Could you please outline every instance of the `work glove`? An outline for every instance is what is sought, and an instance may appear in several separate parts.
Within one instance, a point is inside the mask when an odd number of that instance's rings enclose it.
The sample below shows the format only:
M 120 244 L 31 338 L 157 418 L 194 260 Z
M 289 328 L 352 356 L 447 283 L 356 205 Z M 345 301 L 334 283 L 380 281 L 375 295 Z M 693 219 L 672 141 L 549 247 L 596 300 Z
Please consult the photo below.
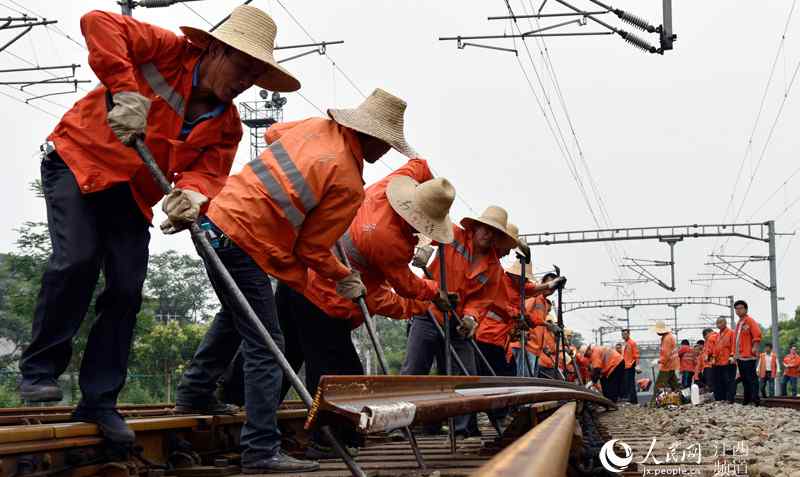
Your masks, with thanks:
M 560 333 L 560 329 L 557 324 L 549 322 L 545 322 L 545 325 L 549 331 L 555 335 L 556 335 Z
M 653 359 L 651 363 L 651 367 L 655 368 L 659 366 L 660 362 L 658 358 L 654 359 Z
M 355 301 L 359 298 L 365 296 L 366 292 L 366 288 L 361 280 L 360 273 L 355 270 L 351 270 L 350 274 L 336 283 L 336 291 L 339 295 L 352 301 Z
M 426 268 L 429 261 L 434 252 L 434 248 L 429 245 L 420 245 L 416 247 L 414 255 L 412 261 L 412 266 L 419 268 Z
M 137 138 L 143 136 L 147 125 L 147 118 L 151 103 L 149 99 L 135 92 L 120 92 L 113 95 L 112 99 L 114 106 L 107 114 L 107 120 L 110 127 L 119 140 L 124 144 L 129 146 L 133 144 Z
M 476 331 L 478 324 L 477 320 L 471 316 L 464 316 L 461 321 L 461 322 L 457 328 L 458 333 L 463 337 L 468 339 L 473 337 Z
M 635 370 L 636 374 L 640 374 L 642 373 L 642 369 L 637 365 L 635 368 Z
M 457 306 L 459 299 L 458 293 L 447 293 L 442 290 L 439 290 L 438 294 L 431 300 L 438 309 L 443 312 L 449 311 L 453 310 Z
M 188 227 L 197 220 L 201 207 L 208 202 L 208 198 L 204 195 L 198 192 L 192 190 L 175 188 L 165 198 L 162 205 L 162 210 L 168 217 L 160 226 L 163 233 L 168 234 L 172 234 L 181 231 Z

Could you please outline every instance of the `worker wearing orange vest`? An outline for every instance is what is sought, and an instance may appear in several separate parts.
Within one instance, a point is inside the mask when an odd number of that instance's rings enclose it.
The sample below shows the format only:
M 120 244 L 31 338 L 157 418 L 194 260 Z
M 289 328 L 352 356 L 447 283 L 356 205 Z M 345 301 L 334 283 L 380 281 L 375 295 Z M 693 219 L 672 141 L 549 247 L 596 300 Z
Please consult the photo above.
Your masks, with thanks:
M 689 340 L 683 339 L 677 352 L 679 359 L 679 368 L 681 376 L 681 388 L 687 388 L 691 386 L 697 363 L 697 355 L 694 349 L 690 344 Z
M 791 396 L 797 396 L 797 388 L 798 376 L 800 376 L 800 356 L 797 352 L 797 348 L 792 346 L 789 353 L 783 358 L 784 372 L 781 385 L 783 396 L 788 396 L 788 387 L 791 386 L 792 390 Z
M 773 397 L 775 393 L 775 378 L 778 374 L 779 370 L 777 358 L 777 354 L 773 352 L 771 343 L 766 343 L 764 349 L 766 350 L 759 355 L 758 370 L 758 374 L 761 384 L 760 388 L 762 397 Z
M 622 340 L 624 345 L 623 350 L 623 356 L 625 364 L 625 375 L 622 394 L 623 399 L 626 395 L 630 403 L 634 404 L 638 404 L 638 398 L 636 384 L 636 374 L 642 372 L 639 366 L 640 356 L 639 348 L 637 344 L 630 336 L 630 330 L 626 328 L 621 331 Z
M 330 119 L 316 118 L 272 125 L 265 134 L 269 147 L 239 173 L 228 178 L 226 185 L 210 205 L 207 216 L 201 217 L 200 224 L 206 230 L 218 256 L 274 340 L 283 347 L 284 339 L 275 311 L 271 276 L 301 293 L 307 285 L 308 269 L 314 270 L 319 276 L 336 281 L 336 291 L 350 301 L 364 295 L 365 288 L 357 271 L 349 270 L 332 252 L 333 244 L 347 229 L 364 199 L 362 172 L 364 161 L 374 163 L 392 147 L 405 155 L 415 155 L 402 136 L 405 101 L 377 88 L 357 109 L 329 109 Z M 177 409 L 186 412 L 222 412 L 211 397 L 218 380 L 235 355 L 240 343 L 244 366 L 244 383 L 247 420 L 242 431 L 247 440 L 242 458 L 246 464 L 254 453 L 279 452 L 280 438 L 276 416 L 283 375 L 276 358 L 268 351 L 259 333 L 247 318 L 239 314 L 225 289 L 209 274 L 222 305 L 181 381 L 176 398 Z
M 453 225 L 454 241 L 444 246 L 444 257 L 446 269 L 446 289 L 458 295 L 458 302 L 454 312 L 464 320 L 464 328 L 457 328 L 456 320 L 451 316 L 450 321 L 453 347 L 471 375 L 477 372 L 474 352 L 468 341 L 473 337 L 477 327 L 476 317 L 485 312 L 503 287 L 503 270 L 496 253 L 496 248 L 515 248 L 518 243 L 517 237 L 507 234 L 507 213 L 502 207 L 490 206 L 478 217 L 466 217 L 460 222 L 463 228 Z M 445 374 L 445 351 L 444 341 L 428 316 L 414 316 L 409 330 L 406 353 L 401 371 L 402 375 L 428 375 L 435 358 L 439 374 Z M 462 436 L 469 436 L 478 432 L 477 423 L 468 416 L 458 416 L 456 420 L 456 433 Z M 440 258 L 438 254 L 428 268 L 438 284 L 440 280 Z M 430 311 L 439 324 L 443 326 L 443 313 L 433 306 Z M 459 368 L 453 368 L 453 373 L 460 373 Z
M 657 362 L 659 370 L 656 380 L 655 386 L 656 390 L 668 387 L 675 392 L 680 389 L 676 374 L 679 368 L 679 361 L 678 352 L 675 339 L 669 327 L 667 327 L 663 321 L 659 320 L 651 330 L 660 336 L 660 353 Z
M 426 161 L 416 158 L 366 189 L 365 199 L 350 227 L 340 240 L 352 266 L 359 272 L 367 289 L 365 302 L 370 313 L 397 319 L 409 319 L 401 298 L 409 299 L 429 305 L 432 300 L 442 309 L 449 306 L 447 297 L 441 295 L 436 282 L 414 275 L 409 268 L 418 240 L 415 234 L 419 233 L 439 243 L 449 243 L 453 240 L 452 227 L 448 214 L 456 191 L 446 179 L 433 179 Z M 337 295 L 335 282 L 310 269 L 308 285 L 301 294 L 283 283 L 279 283 L 276 295 L 277 308 L 282 330 L 286 338 L 286 356 L 296 371 L 305 363 L 305 380 L 310 394 L 315 396 L 320 377 L 324 375 L 364 375 L 360 359 L 353 345 L 351 331 L 363 323 L 364 317 L 361 310 L 351 301 Z M 316 433 L 305 456 L 316 459 L 334 458 L 336 454 Z M 361 440 L 356 434 L 348 433 L 341 438 L 347 445 L 359 447 Z M 289 380 L 284 380 L 284 395 L 289 387 Z
M 592 369 L 592 381 L 596 383 L 600 381 L 603 395 L 613 402 L 617 402 L 621 394 L 624 375 L 624 360 L 621 354 L 608 347 L 589 344 L 581 347 L 579 351 L 580 355 L 590 358 L 590 365 Z
M 254 7 L 239 7 L 213 34 L 183 26 L 185 36 L 114 13 L 92 11 L 81 18 L 80 25 L 87 44 L 89 64 L 101 83 L 67 111 L 42 147 L 42 181 L 53 251 L 44 274 L 34 318 L 32 341 L 21 357 L 21 395 L 24 401 L 58 401 L 63 396 L 56 381 L 71 359 L 71 343 L 87 312 L 102 268 L 106 284 L 95 305 L 96 318 L 84 352 L 80 381 L 81 399 L 72 418 L 96 423 L 107 439 L 126 445 L 133 442 L 135 436 L 115 410 L 118 395 L 125 382 L 130 347 L 148 261 L 149 226 L 153 216 L 151 209 L 164 195 L 131 145 L 141 137 L 154 155 L 161 170 L 176 186 L 163 204 L 169 220 L 162 227 L 165 232 L 175 232 L 195 220 L 208 201 L 218 193 L 227 179 L 243 131 L 233 99 L 254 84 L 275 91 L 296 91 L 301 84 L 275 61 L 272 55 L 276 26 L 268 15 Z
M 710 346 L 713 363 L 714 396 L 716 401 L 728 401 L 730 404 L 734 402 L 736 386 L 736 366 L 734 358 L 735 336 L 734 332 L 727 325 L 727 320 L 723 317 L 719 317 L 716 322 L 719 331 L 715 336 L 711 336 L 707 342 L 711 342 Z
M 714 381 L 713 376 L 713 348 L 714 344 L 718 338 L 718 333 L 711 328 L 705 328 L 702 332 L 704 341 L 702 353 L 702 364 L 703 362 L 701 377 L 704 384 L 707 388 L 713 391 L 713 385 Z
M 760 326 L 748 313 L 748 304 L 743 300 L 738 300 L 733 304 L 738 320 L 735 330 L 735 346 L 734 350 L 736 362 L 743 385 L 743 405 L 752 404 L 758 406 L 759 402 L 758 378 L 756 369 L 759 352 L 759 346 L 762 336 Z
M 703 384 L 703 379 L 702 375 L 705 367 L 705 359 L 703 350 L 705 342 L 704 340 L 698 340 L 693 348 L 695 352 L 696 358 L 694 368 L 692 371 L 692 383 L 697 382 L 698 385 Z

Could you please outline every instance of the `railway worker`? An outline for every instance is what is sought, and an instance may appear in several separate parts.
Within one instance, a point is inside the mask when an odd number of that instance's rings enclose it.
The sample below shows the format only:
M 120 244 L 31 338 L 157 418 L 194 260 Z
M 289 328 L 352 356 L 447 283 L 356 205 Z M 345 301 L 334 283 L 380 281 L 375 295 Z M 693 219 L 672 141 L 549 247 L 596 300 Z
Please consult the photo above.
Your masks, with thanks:
M 705 385 L 705 381 L 704 372 L 706 365 L 706 361 L 704 352 L 704 348 L 705 340 L 698 340 L 694 346 L 694 350 L 696 355 L 695 365 L 692 376 L 692 381 L 698 383 L 698 385 Z
M 184 36 L 114 13 L 93 11 L 83 16 L 80 23 L 88 48 L 89 63 L 102 84 L 83 97 L 65 114 L 42 148 L 41 173 L 53 251 L 44 274 L 33 321 L 32 341 L 20 358 L 22 400 L 32 402 L 62 400 L 62 392 L 56 381 L 71 359 L 72 341 L 87 313 L 101 270 L 106 283 L 95 304 L 96 319 L 89 334 L 81 366 L 80 380 L 81 400 L 72 415 L 75 420 L 94 422 L 108 440 L 124 445 L 132 443 L 135 436 L 115 409 L 118 395 L 124 384 L 134 328 L 142 297 L 142 288 L 147 268 L 152 208 L 164 195 L 130 144 L 143 136 L 167 177 L 174 178 L 175 188 L 162 205 L 169 219 L 161 227 L 168 234 L 186 227 L 221 189 L 230 171 L 243 130 L 233 99 L 254 84 L 275 91 L 289 92 L 299 89 L 301 84 L 272 58 L 276 25 L 267 14 L 251 6 L 241 6 L 213 34 L 183 26 Z
M 623 348 L 624 346 L 622 342 L 619 342 L 615 344 L 615 351 L 616 351 L 621 354 L 623 353 Z
M 762 333 L 759 325 L 748 313 L 748 304 L 743 300 L 737 300 L 734 304 L 734 309 L 738 319 L 735 330 L 735 357 L 743 387 L 743 405 L 753 404 L 757 406 L 759 402 L 758 376 L 756 368 L 759 355 L 759 345 L 762 338 Z
M 506 356 L 507 360 L 514 360 L 517 376 L 529 377 L 538 375 L 538 366 L 539 356 L 542 350 L 544 336 L 543 327 L 555 328 L 554 324 L 545 322 L 550 310 L 551 303 L 547 297 L 565 283 L 565 279 L 550 271 L 543 276 L 537 288 L 541 293 L 526 299 L 525 304 L 529 329 L 523 330 L 518 327 L 512 331 L 512 338 Z M 526 333 L 526 350 L 523 354 L 518 335 L 522 332 Z
M 308 269 L 336 282 L 336 291 L 349 301 L 363 295 L 366 290 L 358 273 L 344 266 L 332 252 L 332 246 L 349 226 L 364 198 L 362 173 L 364 161 L 372 164 L 392 148 L 408 156 L 416 155 L 403 138 L 405 101 L 377 88 L 361 105 L 354 109 L 328 109 L 331 119 L 315 118 L 273 125 L 267 131 L 268 149 L 236 175 L 231 176 L 200 222 L 214 242 L 217 254 L 265 327 L 279 346 L 283 348 L 284 340 L 276 314 L 270 276 L 297 290 L 303 290 L 308 282 Z M 283 374 L 276 357 L 269 352 L 257 328 L 236 311 L 235 300 L 213 274 L 208 274 L 222 305 L 182 379 L 176 397 L 177 408 L 184 412 L 226 412 L 212 396 L 218 380 L 234 357 L 240 345 L 243 358 L 246 421 L 242 429 L 242 466 L 246 474 L 279 471 L 304 471 L 318 467 L 316 463 L 293 459 L 280 451 L 281 437 L 276 418 Z
M 714 382 L 713 375 L 714 370 L 713 365 L 713 350 L 714 344 L 718 338 L 718 333 L 711 328 L 706 328 L 702 331 L 704 342 L 702 355 L 703 357 L 703 369 L 702 373 L 703 377 L 703 381 L 707 388 L 713 391 Z
M 734 402 L 736 386 L 736 366 L 734 358 L 735 334 L 727 325 L 727 321 L 724 317 L 720 317 L 715 321 L 719 330 L 715 336 L 710 336 L 707 342 L 711 342 L 710 346 L 713 362 L 713 383 L 714 396 L 716 401 L 728 401 L 730 404 Z
M 581 379 L 584 384 L 588 383 L 591 379 L 590 358 L 586 356 L 580 352 L 580 348 L 574 350 L 574 361 L 577 365 L 578 371 L 580 373 Z
M 623 356 L 625 364 L 625 376 L 622 395 L 624 398 L 626 395 L 630 403 L 634 404 L 638 404 L 638 399 L 636 385 L 636 374 L 641 372 L 640 365 L 640 352 L 637 344 L 630 336 L 630 329 L 622 329 L 621 334 L 624 345 L 623 350 Z
M 758 374 L 760 381 L 761 396 L 765 398 L 774 396 L 775 390 L 775 376 L 779 374 L 779 369 L 777 359 L 777 355 L 773 352 L 771 343 L 766 343 L 764 347 L 764 352 L 759 353 Z
M 579 354 L 589 358 L 592 371 L 592 381 L 595 383 L 600 382 L 603 395 L 613 402 L 617 402 L 622 392 L 624 373 L 624 361 L 622 355 L 608 347 L 589 344 L 581 347 Z
M 690 344 L 689 340 L 683 339 L 677 352 L 679 359 L 679 368 L 681 376 L 681 388 L 687 388 L 691 386 L 697 362 L 697 355 L 694 349 Z
M 534 377 L 553 379 L 559 379 L 558 372 L 555 367 L 556 351 L 556 337 L 558 329 L 555 323 L 555 318 L 549 312 L 552 308 L 552 302 L 547 300 L 548 305 L 547 308 L 548 313 L 545 319 L 545 326 L 540 326 L 533 328 L 533 334 L 531 340 L 539 343 L 539 353 L 537 357 L 536 366 L 537 371 Z M 562 357 L 557 357 L 561 361 Z
M 680 390 L 679 384 L 677 380 L 676 373 L 679 368 L 679 361 L 676 342 L 670 328 L 666 326 L 664 322 L 659 320 L 651 330 L 660 336 L 660 352 L 657 362 L 659 369 L 655 384 L 656 390 L 668 387 L 673 391 Z
M 789 353 L 783 358 L 784 372 L 781 384 L 782 392 L 782 396 L 789 396 L 788 392 L 788 387 L 791 386 L 792 390 L 791 396 L 797 396 L 797 388 L 798 376 L 800 376 L 800 355 L 798 355 L 796 346 L 792 346 Z
M 476 317 L 482 313 L 500 292 L 503 270 L 497 255 L 496 248 L 515 248 L 518 243 L 517 237 L 507 234 L 507 212 L 499 206 L 490 206 L 479 217 L 467 217 L 461 220 L 462 227 L 453 226 L 454 241 L 444 247 L 444 263 L 446 271 L 446 287 L 449 293 L 457 293 L 459 299 L 454 313 L 463 319 L 464 327 L 458 327 L 454 318 L 450 318 L 452 345 L 470 374 L 477 373 L 475 355 L 468 341 L 473 337 L 477 327 Z M 413 317 L 408 336 L 406 354 L 401 371 L 401 375 L 428 375 L 435 358 L 439 374 L 445 374 L 445 343 L 428 316 L 417 315 Z M 476 423 L 468 416 L 457 416 L 455 432 L 462 437 L 468 437 L 478 432 Z M 440 258 L 438 254 L 428 268 L 438 283 L 440 279 Z M 439 324 L 443 326 L 444 318 L 442 312 L 434 307 L 429 311 Z
M 448 215 L 456 191 L 447 179 L 434 179 L 426 161 L 416 157 L 365 190 L 366 196 L 353 221 L 340 240 L 352 267 L 359 273 L 366 288 L 365 302 L 370 312 L 396 319 L 408 319 L 412 313 L 422 314 L 432 302 L 440 309 L 449 309 L 448 297 L 441 292 L 435 281 L 416 276 L 409 268 L 418 240 L 415 234 L 419 233 L 438 243 L 450 243 L 453 239 L 452 225 Z M 364 371 L 353 344 L 351 330 L 358 328 L 365 321 L 362 311 L 354 302 L 339 295 L 334 281 L 309 270 L 307 287 L 300 293 L 282 282 L 277 286 L 276 299 L 280 325 L 286 339 L 286 356 L 296 371 L 305 363 L 305 379 L 310 395 L 315 396 L 321 375 L 363 375 Z M 305 456 L 312 459 L 336 458 L 336 452 L 316 432 Z M 360 448 L 361 440 L 357 435 L 342 435 L 344 445 Z M 290 383 L 284 378 L 283 393 L 289 390 Z M 423 305 L 414 310 L 405 304 Z

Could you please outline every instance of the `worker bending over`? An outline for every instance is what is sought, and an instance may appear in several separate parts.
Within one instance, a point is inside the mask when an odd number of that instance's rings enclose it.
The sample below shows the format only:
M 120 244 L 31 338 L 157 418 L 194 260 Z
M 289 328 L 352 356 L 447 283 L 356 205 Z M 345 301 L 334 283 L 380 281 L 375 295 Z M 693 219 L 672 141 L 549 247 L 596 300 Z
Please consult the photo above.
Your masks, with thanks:
M 22 381 L 19 392 L 24 401 L 57 401 L 63 399 L 57 380 L 71 360 L 72 341 L 87 313 L 101 269 L 106 283 L 95 303 L 96 319 L 89 334 L 80 371 L 81 399 L 73 413 L 72 419 L 96 423 L 107 439 L 120 444 L 131 444 L 135 436 L 115 409 L 118 395 L 124 385 L 136 316 L 140 308 L 148 259 L 149 227 L 153 217 L 151 208 L 164 194 L 134 150 L 127 146 L 143 137 L 164 175 L 174 181 L 175 188 L 162 204 L 169 219 L 161 227 L 168 234 L 189 226 L 226 182 L 242 133 L 239 116 L 232 100 L 253 85 L 284 93 L 299 89 L 301 84 L 272 58 L 276 26 L 269 16 L 253 6 L 238 7 L 213 34 L 183 26 L 184 36 L 118 14 L 94 11 L 82 16 L 80 25 L 88 47 L 89 63 L 102 84 L 77 102 L 63 117 L 42 148 L 42 183 L 53 250 L 45 271 L 33 322 L 32 341 L 21 356 Z
M 624 374 L 624 361 L 622 355 L 608 347 L 589 344 L 590 345 L 583 345 L 579 350 L 579 354 L 590 359 L 591 375 L 593 383 L 600 383 L 603 395 L 613 402 L 617 402 L 621 394 L 622 390 Z
M 680 363 L 678 353 L 678 349 L 675 338 L 670 329 L 662 320 L 658 320 L 652 329 L 660 338 L 660 347 L 659 358 L 653 362 L 658 365 L 659 370 L 656 378 L 655 387 L 656 391 L 661 389 L 668 388 L 673 391 L 680 391 L 680 386 L 678 382 L 676 373 L 680 367 Z
M 415 155 L 403 138 L 404 101 L 377 88 L 357 109 L 328 110 L 332 119 L 316 118 L 272 125 L 265 134 L 269 147 L 238 174 L 231 176 L 199 223 L 206 229 L 220 259 L 276 343 L 283 349 L 284 340 L 276 312 L 270 276 L 297 290 L 303 290 L 308 282 L 308 269 L 314 270 L 318 276 L 335 281 L 337 292 L 351 301 L 364 294 L 365 288 L 358 274 L 343 265 L 331 252 L 334 243 L 347 229 L 363 200 L 363 161 L 374 163 L 392 147 L 404 154 Z M 222 305 L 179 384 L 176 401 L 181 411 L 225 412 L 225 408 L 212 398 L 218 380 L 234 357 L 239 346 L 243 355 L 246 421 L 242 429 L 242 465 L 245 473 L 285 470 L 304 471 L 316 469 L 317 463 L 296 460 L 282 453 L 276 413 L 280 398 L 283 374 L 276 358 L 270 353 L 256 327 L 236 311 L 235 299 L 213 274 L 208 274 Z

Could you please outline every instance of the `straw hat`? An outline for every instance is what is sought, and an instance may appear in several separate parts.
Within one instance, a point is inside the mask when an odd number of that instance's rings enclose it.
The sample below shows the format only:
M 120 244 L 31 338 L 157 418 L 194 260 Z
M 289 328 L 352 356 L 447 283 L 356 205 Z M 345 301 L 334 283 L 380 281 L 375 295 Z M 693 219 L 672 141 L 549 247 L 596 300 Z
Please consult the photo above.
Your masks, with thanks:
M 667 326 L 665 325 L 664 321 L 660 320 L 658 320 L 655 325 L 656 326 L 651 327 L 651 331 L 652 331 L 658 334 L 663 334 L 671 332 L 671 329 Z
M 554 323 L 555 322 L 555 318 L 553 315 L 549 314 L 548 314 L 545 319 L 546 322 Z
M 454 240 L 453 226 L 448 214 L 455 197 L 455 190 L 453 186 L 446 178 L 436 178 L 420 183 L 407 176 L 399 175 L 391 179 L 386 190 L 386 194 L 390 204 L 394 211 L 419 232 L 437 242 L 445 244 L 450 243 Z
M 182 31 L 191 42 L 202 48 L 206 48 L 213 38 L 244 53 L 268 66 L 267 72 L 254 83 L 258 86 L 271 91 L 286 92 L 292 92 L 300 89 L 300 82 L 290 73 L 278 64 L 273 55 L 274 43 L 277 32 L 276 24 L 268 14 L 255 7 L 247 5 L 242 5 L 233 10 L 229 18 L 214 31 L 210 32 L 187 26 L 180 27 Z
M 570 337 L 573 336 L 574 331 L 570 328 L 566 328 L 565 326 L 564 330 L 564 334 L 566 337 Z
M 506 210 L 498 206 L 489 206 L 484 211 L 482 215 L 478 217 L 466 217 L 461 220 L 461 225 L 467 229 L 478 223 L 490 226 L 500 233 L 499 236 L 500 243 L 498 245 L 499 248 L 506 248 L 510 249 L 515 248 L 518 244 L 518 238 L 509 234 L 507 230 L 508 216 Z
M 404 135 L 404 115 L 407 105 L 405 101 L 377 87 L 371 95 L 364 100 L 356 109 L 328 109 L 328 115 L 335 121 L 344 126 L 384 141 L 402 154 L 412 159 L 418 155 L 411 146 L 407 144 Z
M 514 261 L 510 266 L 506 268 L 506 272 L 510 274 L 514 275 L 518 277 L 521 276 L 521 269 L 519 261 Z M 526 281 L 530 281 L 533 276 L 533 271 L 531 263 L 525 263 L 525 271 Z

